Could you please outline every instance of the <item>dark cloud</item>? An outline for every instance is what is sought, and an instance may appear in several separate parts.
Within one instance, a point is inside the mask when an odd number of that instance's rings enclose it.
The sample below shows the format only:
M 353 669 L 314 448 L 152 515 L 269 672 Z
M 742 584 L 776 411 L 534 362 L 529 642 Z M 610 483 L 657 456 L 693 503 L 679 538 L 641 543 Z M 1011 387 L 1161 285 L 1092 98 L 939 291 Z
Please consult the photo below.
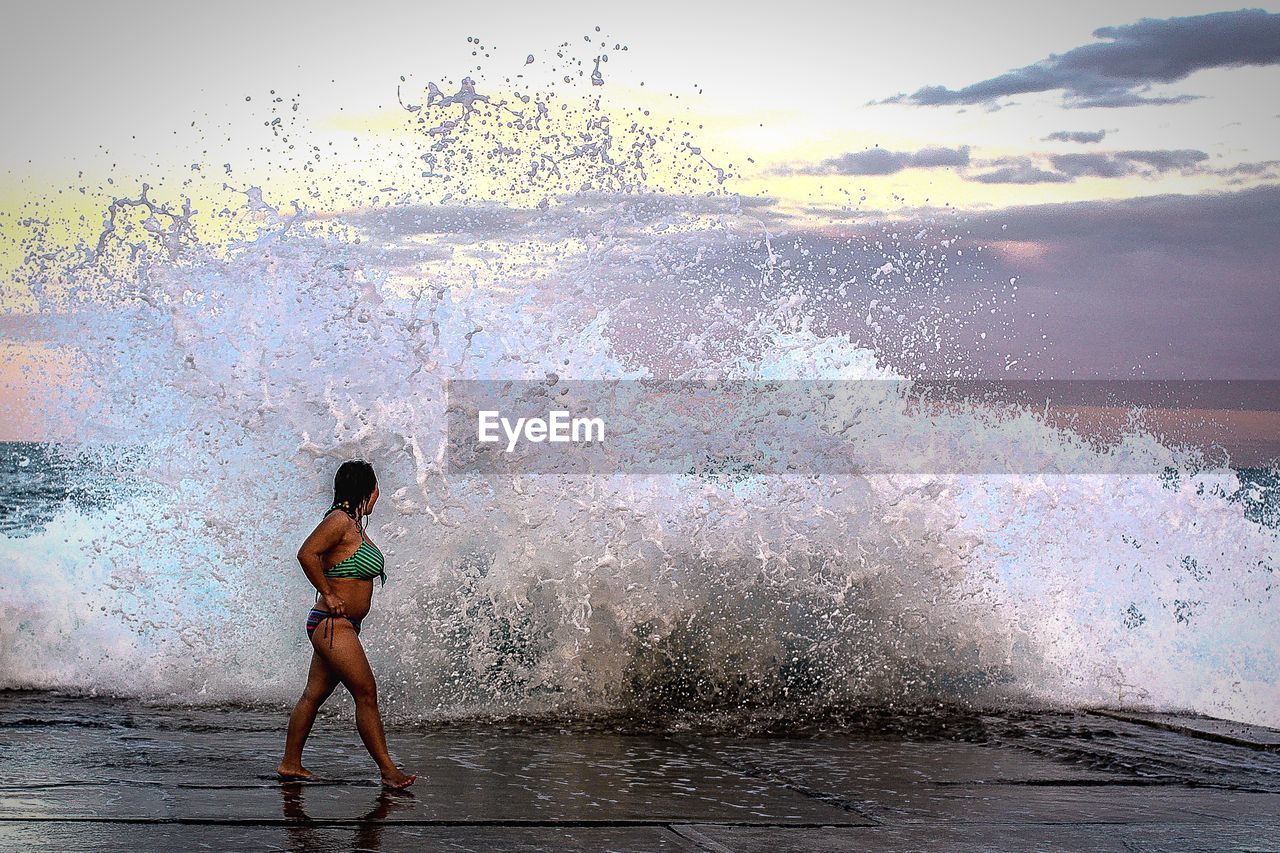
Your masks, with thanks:
M 875 351 L 893 369 L 937 377 L 972 368 L 990 376 L 1254 378 L 1275 380 L 1280 358 L 1280 277 L 1280 186 L 1265 186 L 1234 193 L 1165 196 L 1018 207 L 989 212 L 898 210 L 883 218 L 873 211 L 814 210 L 815 220 L 796 219 L 783 235 L 764 232 L 755 220 L 773 209 L 769 200 L 742 201 L 744 215 L 694 229 L 632 230 L 619 219 L 615 244 L 592 259 L 589 286 L 594 298 L 611 307 L 613 330 L 624 349 L 662 360 L 683 341 L 699 340 L 713 352 L 718 340 L 751 322 L 760 307 L 783 297 L 802 295 L 820 333 L 842 333 Z M 585 196 L 568 198 L 538 221 L 512 209 L 517 228 L 505 238 L 550 241 L 581 233 L 606 215 L 658 222 L 672 211 L 737 209 L 737 200 Z M 405 208 L 403 223 L 477 227 L 460 209 L 440 221 Z M 1034 178 L 1035 160 L 1002 165 Z M 1176 164 L 1177 158 L 1140 152 L 1147 160 Z M 516 270 L 504 282 L 519 288 L 524 273 Z
M 1130 25 L 1102 27 L 1092 34 L 1105 41 L 1084 45 L 1025 67 L 955 90 L 942 86 L 923 87 L 911 95 L 901 94 L 879 102 L 932 106 L 947 105 L 995 104 L 1000 99 L 1022 94 L 1061 90 L 1067 107 L 1115 107 L 1142 104 L 1172 104 L 1194 99 L 1189 95 L 1163 97 L 1146 95 L 1152 85 L 1176 82 L 1201 69 L 1280 64 L 1280 16 L 1257 8 L 1195 16 L 1164 19 L 1145 18 Z
M 702 195 L 584 191 L 564 196 L 545 208 L 535 209 L 516 208 L 498 204 L 442 205 L 409 205 L 353 211 L 339 214 L 339 218 L 357 227 L 373 240 L 390 241 L 419 236 L 432 236 L 457 241 L 531 239 L 558 239 L 580 235 L 596 229 L 606 222 L 616 227 L 643 227 L 673 217 L 749 215 L 769 223 L 777 223 L 782 215 L 771 211 L 777 205 L 775 199 L 734 194 Z
M 1159 247 L 1163 250 L 1217 247 L 1221 256 L 1231 256 L 1264 242 L 1272 244 L 1267 255 L 1280 255 L 1280 244 L 1273 239 L 1259 240 L 1264 233 L 1280 233 L 1280 186 L 1270 185 L 1237 192 L 1192 195 L 1170 194 L 1121 200 L 1101 200 L 1009 208 L 993 214 L 969 218 L 967 228 L 974 239 L 1033 241 L 1065 246 L 1079 239 L 1089 239 L 1092 249 L 1103 248 L 1110 252 Z
M 1018 275 L 1020 315 L 1035 313 L 1051 342 L 1050 361 L 1032 358 L 1023 365 L 1051 371 L 1060 376 L 1115 376 L 1136 367 L 1155 377 L 1276 379 L 1280 359 L 1280 337 L 1273 332 L 1280 317 L 1280 240 L 1280 186 L 1269 185 L 1231 193 L 1158 196 L 1117 201 L 1103 200 L 1013 208 L 982 216 L 965 217 L 970 240 L 996 252 L 987 262 L 997 274 Z M 1038 333 L 1023 345 L 1031 347 Z
M 1097 143 L 1102 141 L 1107 134 L 1106 129 L 1095 131 L 1057 131 L 1049 134 L 1044 141 L 1056 141 L 1080 143 Z
M 1233 166 L 1215 170 L 1215 174 L 1230 177 L 1253 177 L 1272 174 L 1280 165 L 1280 160 L 1271 160 L 1267 161 L 1242 163 Z
M 1113 178 L 1126 176 L 1132 173 L 1134 165 L 1126 161 L 1104 153 L 1075 154 L 1057 155 L 1050 158 L 1055 170 L 1071 179 L 1078 177 L 1090 177 Z
M 1244 163 L 1213 171 L 1218 175 L 1223 177 L 1225 186 L 1237 186 L 1264 181 L 1273 182 L 1280 179 L 1280 160 L 1272 160 L 1252 163 Z
M 787 174 L 834 175 L 889 175 L 911 168 L 965 167 L 970 163 L 969 146 L 962 146 L 957 148 L 929 147 L 912 152 L 894 151 L 877 147 L 857 152 L 852 152 L 825 160 L 818 164 L 784 169 L 780 171 Z
M 1030 157 L 1003 158 L 985 162 L 983 166 L 992 167 L 990 171 L 970 175 L 968 180 L 991 184 L 1026 184 L 1070 182 L 1079 177 L 1114 178 L 1133 176 L 1155 177 L 1166 172 L 1178 172 L 1184 174 L 1205 171 L 1203 164 L 1210 157 L 1206 152 L 1190 149 L 1171 150 L 1130 150 L 1103 152 L 1071 153 L 1047 155 L 1049 169 Z
M 722 229 L 667 233 L 600 255 L 593 265 L 593 295 L 611 307 L 611 327 L 623 351 L 643 354 L 645 363 L 690 368 L 686 344 L 695 340 L 702 353 L 723 355 L 742 342 L 741 331 L 782 303 L 799 304 L 817 334 L 845 334 L 856 344 L 874 349 L 883 363 L 904 371 L 926 369 L 944 377 L 973 360 L 975 351 L 995 347 L 1011 317 L 990 310 L 1010 288 L 1007 280 L 985 274 L 980 251 L 957 254 L 950 247 L 962 237 L 953 227 L 930 224 L 925 217 L 913 217 L 905 231 L 894 217 L 867 219 L 864 211 L 840 212 L 817 221 L 801 220 L 783 234 L 768 235 L 744 222 Z M 944 215 L 954 224 L 954 212 Z
M 653 350 L 702 335 L 716 317 L 730 331 L 750 322 L 757 307 L 787 294 L 803 294 L 819 333 L 846 333 L 854 343 L 873 347 L 884 363 L 913 375 L 944 376 L 957 367 L 995 377 L 1275 379 L 1280 359 L 1280 278 L 1280 186 L 1267 186 L 1235 193 L 1183 195 L 1014 207 L 992 212 L 963 211 L 903 212 L 879 221 L 856 212 L 836 222 L 828 209 L 767 242 L 751 231 L 672 233 L 633 251 L 610 254 L 600 272 L 601 294 L 636 297 L 615 315 L 630 341 L 649 336 Z
M 1196 171 L 1209 155 L 1203 151 L 1185 149 L 1181 150 L 1163 150 L 1074 153 L 1051 155 L 1049 159 L 1055 170 L 1071 177 L 1099 177 L 1110 178 L 1137 175 L 1151 175 L 1174 171 L 1185 173 Z
M 954 149 L 935 147 L 931 147 L 919 150 L 911 158 L 910 166 L 917 168 L 923 168 L 957 166 L 967 166 L 969 162 L 969 146 L 964 146 Z
M 1006 158 L 989 164 L 997 167 L 990 171 L 973 174 L 968 178 L 973 181 L 989 184 L 1017 184 L 1064 183 L 1072 180 L 1071 176 L 1058 172 L 1041 168 L 1029 158 Z
M 953 148 L 930 147 L 911 152 L 895 151 L 878 147 L 844 154 L 815 164 L 781 167 L 774 171 L 781 174 L 834 175 L 862 176 L 894 174 L 910 168 L 953 167 L 959 169 L 968 181 L 990 184 L 1023 184 L 1068 183 L 1079 177 L 1117 178 L 1131 176 L 1155 177 L 1168 172 L 1190 173 L 1208 171 L 1203 164 L 1210 158 L 1206 152 L 1192 149 L 1138 150 L 1028 155 L 973 161 L 968 145 Z M 1100 139 L 1107 131 L 1080 133 L 1074 135 Z M 1053 137 L 1064 138 L 1070 133 L 1060 132 Z M 970 165 L 986 171 L 970 171 Z M 1252 174 L 1241 169 L 1238 175 Z
M 497 205 L 410 205 L 365 211 L 344 215 L 344 219 L 358 225 L 369 234 L 386 239 L 431 234 L 457 234 L 487 237 L 521 231 L 533 217 L 531 211 Z

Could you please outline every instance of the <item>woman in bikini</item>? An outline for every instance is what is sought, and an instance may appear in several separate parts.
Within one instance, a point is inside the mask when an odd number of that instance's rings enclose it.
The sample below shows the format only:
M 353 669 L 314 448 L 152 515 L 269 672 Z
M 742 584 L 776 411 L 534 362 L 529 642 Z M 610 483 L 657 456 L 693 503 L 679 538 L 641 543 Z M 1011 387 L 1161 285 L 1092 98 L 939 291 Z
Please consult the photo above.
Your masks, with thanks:
M 394 789 L 408 788 L 417 778 L 402 772 L 390 759 L 378 705 L 375 679 L 358 637 L 362 620 L 370 611 L 375 576 L 385 582 L 382 554 L 367 536 L 367 519 L 379 496 L 374 470 L 367 462 L 355 460 L 342 463 L 335 477 L 333 505 L 299 549 L 297 557 L 320 600 L 307 617 L 306 627 L 313 649 L 307 685 L 289 720 L 284 757 L 276 770 L 282 780 L 299 781 L 316 778 L 301 764 L 302 752 L 319 708 L 341 682 L 355 699 L 357 729 L 367 750 L 380 768 L 383 784 Z

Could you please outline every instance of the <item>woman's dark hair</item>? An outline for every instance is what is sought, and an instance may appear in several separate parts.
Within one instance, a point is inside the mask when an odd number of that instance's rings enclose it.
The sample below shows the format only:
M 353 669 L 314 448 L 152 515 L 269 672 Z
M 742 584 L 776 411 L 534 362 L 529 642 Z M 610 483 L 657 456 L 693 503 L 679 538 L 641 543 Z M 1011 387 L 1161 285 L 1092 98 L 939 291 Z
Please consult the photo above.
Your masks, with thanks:
M 368 462 L 361 460 L 351 460 L 343 463 L 336 472 L 334 483 L 334 505 L 345 505 L 349 512 L 354 513 L 362 502 L 371 495 L 377 483 L 373 468 Z

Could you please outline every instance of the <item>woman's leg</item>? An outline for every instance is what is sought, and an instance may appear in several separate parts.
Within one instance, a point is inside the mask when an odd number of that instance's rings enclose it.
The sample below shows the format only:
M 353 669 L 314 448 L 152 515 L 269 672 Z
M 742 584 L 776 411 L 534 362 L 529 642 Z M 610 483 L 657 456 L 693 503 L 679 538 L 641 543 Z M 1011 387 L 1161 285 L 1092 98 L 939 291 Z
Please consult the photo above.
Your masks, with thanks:
M 279 776 L 292 779 L 312 779 L 314 775 L 302 766 L 302 752 L 319 709 L 340 682 L 338 677 L 321 656 L 313 651 L 306 688 L 291 713 L 288 727 L 284 757 L 277 769 Z
M 380 768 L 384 784 L 399 788 L 408 787 L 417 777 L 403 774 L 391 760 L 387 750 L 385 735 L 378 706 L 376 681 L 354 628 L 346 619 L 331 617 L 315 629 L 312 636 L 313 646 L 324 661 L 336 674 L 355 700 L 357 727 L 364 745 Z

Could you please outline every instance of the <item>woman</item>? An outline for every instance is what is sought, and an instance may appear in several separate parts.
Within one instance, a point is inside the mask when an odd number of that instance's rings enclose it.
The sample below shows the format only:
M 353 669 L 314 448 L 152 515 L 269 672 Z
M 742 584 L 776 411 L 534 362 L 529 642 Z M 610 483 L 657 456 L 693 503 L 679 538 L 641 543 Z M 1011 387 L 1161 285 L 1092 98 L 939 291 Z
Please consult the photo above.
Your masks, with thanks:
M 378 705 L 375 679 L 358 637 L 361 621 L 370 611 L 374 576 L 385 582 L 382 554 L 367 536 L 367 519 L 380 495 L 374 471 L 367 462 L 355 460 L 342 463 L 335 477 L 333 505 L 296 554 L 308 579 L 316 588 L 322 605 L 312 609 L 305 624 L 313 649 L 307 685 L 290 717 L 284 757 L 277 769 L 280 779 L 292 781 L 315 779 L 315 775 L 303 767 L 300 757 L 319 708 L 341 681 L 355 699 L 357 727 L 363 743 L 380 768 L 383 784 L 394 789 L 408 788 L 417 778 L 402 772 L 389 757 Z

